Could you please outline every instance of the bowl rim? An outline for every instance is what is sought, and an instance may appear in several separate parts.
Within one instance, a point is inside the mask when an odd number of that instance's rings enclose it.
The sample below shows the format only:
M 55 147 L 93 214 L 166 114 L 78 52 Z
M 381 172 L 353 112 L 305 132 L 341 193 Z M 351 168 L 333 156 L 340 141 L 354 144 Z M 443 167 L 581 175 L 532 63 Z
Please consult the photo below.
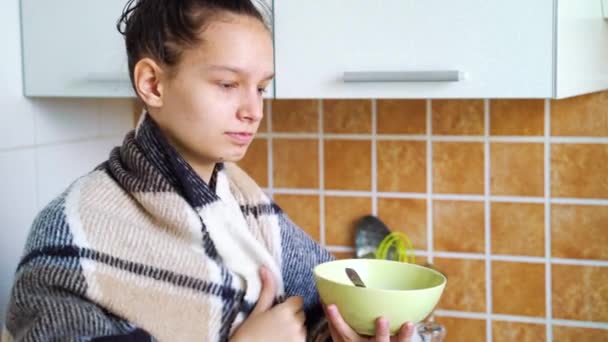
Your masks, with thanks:
M 314 278 L 320 278 L 333 284 L 340 286 L 351 288 L 355 288 L 368 291 L 381 292 L 402 292 L 406 291 L 411 292 L 426 291 L 440 287 L 444 287 L 447 283 L 447 277 L 437 270 L 421 265 L 384 259 L 373 259 L 351 258 L 345 259 L 337 259 L 318 264 L 313 269 Z M 386 263 L 384 262 L 406 265 L 409 267 L 421 268 L 432 272 L 441 277 L 442 281 L 441 283 L 435 286 L 418 289 L 403 290 L 395 289 L 382 289 L 365 287 L 365 288 L 355 286 L 354 284 L 348 284 L 337 282 L 322 276 L 318 273 L 321 266 L 331 263 L 342 262 L 346 262 L 348 261 L 365 261 Z

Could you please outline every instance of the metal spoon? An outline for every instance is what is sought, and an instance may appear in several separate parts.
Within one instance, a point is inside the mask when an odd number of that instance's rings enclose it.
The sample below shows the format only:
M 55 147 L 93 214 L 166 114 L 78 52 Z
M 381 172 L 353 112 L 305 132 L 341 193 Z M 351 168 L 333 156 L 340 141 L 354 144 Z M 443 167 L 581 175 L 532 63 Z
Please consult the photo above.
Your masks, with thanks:
M 345 268 L 346 273 L 348 277 L 355 286 L 364 288 L 366 287 L 365 285 L 361 279 L 358 274 L 354 269 L 350 268 Z

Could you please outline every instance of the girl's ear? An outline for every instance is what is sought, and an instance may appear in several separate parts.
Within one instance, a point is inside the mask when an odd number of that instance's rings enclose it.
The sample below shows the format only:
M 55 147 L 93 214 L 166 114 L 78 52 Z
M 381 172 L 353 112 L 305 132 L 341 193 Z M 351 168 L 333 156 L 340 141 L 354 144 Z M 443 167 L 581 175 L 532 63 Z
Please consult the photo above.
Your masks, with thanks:
M 134 82 L 137 93 L 148 108 L 157 108 L 162 107 L 163 103 L 162 99 L 163 93 L 163 88 L 161 80 L 163 75 L 163 70 L 155 61 L 149 58 L 143 58 L 137 62 L 134 68 Z

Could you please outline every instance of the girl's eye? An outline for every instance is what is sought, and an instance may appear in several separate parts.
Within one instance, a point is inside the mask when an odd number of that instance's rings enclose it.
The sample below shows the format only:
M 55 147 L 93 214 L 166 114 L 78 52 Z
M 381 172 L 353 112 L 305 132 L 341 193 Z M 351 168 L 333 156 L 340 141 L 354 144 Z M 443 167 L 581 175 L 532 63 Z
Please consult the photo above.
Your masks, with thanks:
M 260 88 L 258 88 L 258 92 L 261 94 L 263 94 L 267 92 L 267 89 L 264 87 Z
M 219 83 L 219 86 L 224 89 L 230 89 L 238 87 L 236 83 Z

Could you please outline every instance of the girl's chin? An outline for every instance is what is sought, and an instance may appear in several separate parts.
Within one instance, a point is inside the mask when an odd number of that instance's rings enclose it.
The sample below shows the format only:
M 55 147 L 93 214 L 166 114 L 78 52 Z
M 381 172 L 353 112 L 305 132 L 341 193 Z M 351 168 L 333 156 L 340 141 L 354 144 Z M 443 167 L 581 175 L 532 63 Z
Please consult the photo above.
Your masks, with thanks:
M 223 154 L 219 161 L 222 162 L 237 162 L 243 159 L 246 155 L 247 150 L 247 146 L 245 146 L 235 149 L 230 149 L 232 150 L 227 153 Z

